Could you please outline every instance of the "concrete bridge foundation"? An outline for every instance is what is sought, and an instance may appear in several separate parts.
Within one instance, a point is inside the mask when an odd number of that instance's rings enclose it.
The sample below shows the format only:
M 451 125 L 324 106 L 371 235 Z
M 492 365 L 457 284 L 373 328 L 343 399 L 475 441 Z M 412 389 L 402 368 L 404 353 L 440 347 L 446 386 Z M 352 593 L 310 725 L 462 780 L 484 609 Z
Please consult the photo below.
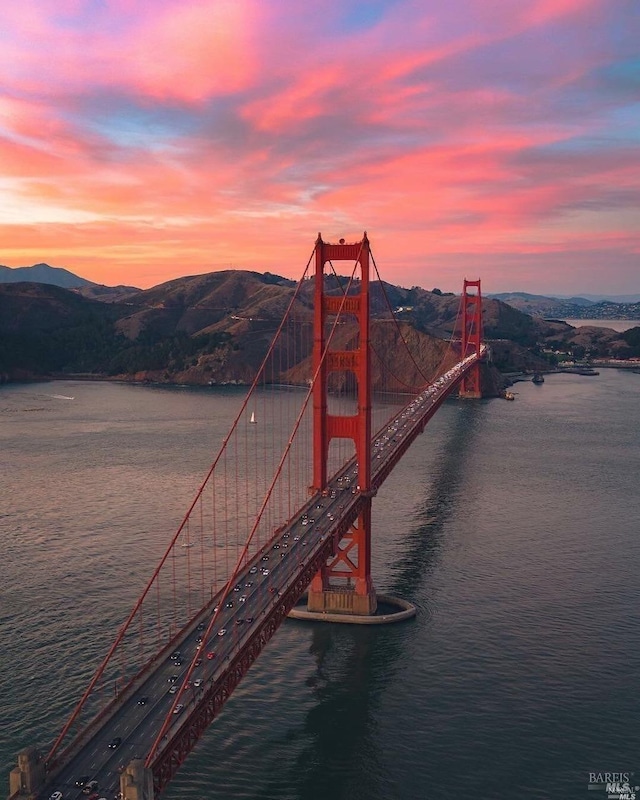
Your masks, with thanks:
M 376 608 L 368 614 L 360 612 L 349 613 L 342 609 L 338 611 L 324 610 L 312 610 L 310 603 L 307 609 L 300 605 L 294 608 L 288 613 L 289 618 L 300 620 L 363 625 L 376 625 L 394 623 L 409 619 L 416 616 L 417 610 L 415 605 L 403 599 L 387 595 L 376 595 Z
M 18 754 L 18 766 L 11 770 L 10 775 L 10 798 L 34 796 L 44 784 L 45 778 L 45 769 L 44 762 L 37 750 L 33 747 L 29 747 Z
M 120 790 L 123 800 L 154 800 L 153 776 L 152 769 L 145 768 L 143 759 L 133 759 L 122 773 L 120 777 Z

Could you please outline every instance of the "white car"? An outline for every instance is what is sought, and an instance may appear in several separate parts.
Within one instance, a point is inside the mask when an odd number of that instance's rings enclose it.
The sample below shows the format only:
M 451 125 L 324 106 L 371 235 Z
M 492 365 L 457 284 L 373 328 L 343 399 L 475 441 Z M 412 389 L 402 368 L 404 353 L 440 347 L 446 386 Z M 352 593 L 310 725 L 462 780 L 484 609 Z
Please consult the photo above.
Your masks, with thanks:
M 56 791 L 50 796 L 49 800 L 62 800 L 63 796 L 62 792 L 60 791 Z

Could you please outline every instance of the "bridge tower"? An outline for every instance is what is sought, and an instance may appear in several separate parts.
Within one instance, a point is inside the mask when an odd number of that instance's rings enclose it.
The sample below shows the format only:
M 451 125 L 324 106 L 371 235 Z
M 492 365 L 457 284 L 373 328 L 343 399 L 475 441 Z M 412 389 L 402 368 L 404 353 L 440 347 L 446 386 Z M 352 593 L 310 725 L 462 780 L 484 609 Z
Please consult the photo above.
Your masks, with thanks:
M 475 353 L 479 353 L 483 338 L 482 319 L 482 305 L 480 280 L 470 280 L 464 279 L 462 302 L 462 349 L 461 354 L 463 358 Z M 461 382 L 460 386 L 459 395 L 466 398 L 482 398 L 480 363 L 476 363 L 474 367 L 470 370 Z M 470 293 L 468 288 L 476 288 L 478 292 Z
M 378 605 L 371 575 L 371 376 L 369 280 L 370 247 L 366 231 L 361 242 L 332 244 L 324 242 L 319 233 L 315 248 L 313 375 L 315 379 L 313 390 L 313 491 L 321 491 L 327 486 L 327 466 L 330 441 L 335 438 L 348 438 L 354 441 L 358 470 L 358 489 L 367 499 L 357 519 L 338 544 L 334 555 L 312 580 L 308 595 L 308 611 L 372 616 Z M 327 261 L 356 261 L 360 267 L 359 295 L 333 296 L 325 294 L 324 268 Z M 331 372 L 349 371 L 355 377 L 357 394 L 357 413 L 350 415 L 328 413 L 328 380 Z M 346 350 L 332 349 L 326 351 L 326 324 L 328 316 L 347 312 L 355 317 L 359 331 L 358 348 Z

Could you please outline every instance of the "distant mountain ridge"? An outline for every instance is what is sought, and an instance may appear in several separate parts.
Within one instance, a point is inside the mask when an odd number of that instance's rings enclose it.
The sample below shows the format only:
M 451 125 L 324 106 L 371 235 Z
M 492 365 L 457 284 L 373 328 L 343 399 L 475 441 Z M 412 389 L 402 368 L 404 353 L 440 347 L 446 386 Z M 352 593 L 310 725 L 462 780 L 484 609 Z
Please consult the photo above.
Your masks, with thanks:
M 525 313 L 537 316 L 576 319 L 600 318 L 605 319 L 640 319 L 640 294 L 610 296 L 589 294 L 582 296 L 570 296 L 540 295 L 523 292 L 488 293 L 486 296 L 503 302 Z M 63 268 L 52 267 L 44 262 L 28 267 L 11 268 L 0 265 L 0 283 L 12 283 L 26 281 L 40 283 L 78 290 L 86 297 L 109 302 L 117 302 L 129 299 L 130 295 L 143 291 L 133 286 L 120 286 L 112 287 L 99 284 L 83 278 Z M 286 280 L 274 275 L 271 280 L 278 282 Z M 170 281 L 159 285 L 164 286 L 171 283 Z
M 96 284 L 86 279 L 82 278 L 63 268 L 53 267 L 45 263 L 40 263 L 27 267 L 10 268 L 0 264 L 0 283 L 13 283 L 26 281 L 58 286 L 69 289 L 81 287 L 95 286 Z
M 83 294 L 96 286 L 71 289 L 34 282 L 0 283 L 0 380 L 22 380 L 44 376 L 79 375 L 135 381 L 213 385 L 251 382 L 295 293 L 293 315 L 312 324 L 314 281 L 305 281 L 298 288 L 296 282 L 276 275 L 239 270 L 229 270 L 175 279 L 146 290 L 134 289 L 120 299 L 89 297 Z M 581 358 L 588 352 L 593 356 L 627 358 L 640 354 L 640 326 L 622 334 L 608 328 L 574 327 L 521 312 L 500 300 L 488 298 L 483 302 L 483 321 L 486 338 L 491 341 L 492 364 L 487 366 L 487 377 L 497 389 L 496 373 L 541 369 L 548 365 L 545 354 L 570 351 Z M 456 360 L 455 348 L 446 344 L 459 335 L 459 295 L 414 287 L 408 289 L 376 281 L 371 283 L 371 323 L 378 353 L 401 351 L 396 333 L 411 339 L 429 373 Z M 312 338 L 290 340 L 285 337 L 280 345 L 285 352 L 296 351 L 300 360 L 294 371 L 277 376 L 284 382 L 303 383 L 309 379 Z M 326 294 L 340 296 L 348 279 L 326 275 Z M 420 384 L 415 363 L 402 365 L 407 385 Z M 389 305 L 394 311 L 398 327 L 386 324 Z M 351 333 L 347 325 L 339 334 L 347 338 Z M 339 345 L 348 350 L 352 343 L 347 339 Z
M 55 286 L 75 291 L 86 297 L 107 302 L 123 302 L 142 290 L 135 287 L 123 286 L 109 287 L 83 278 L 63 268 L 52 267 L 44 262 L 28 267 L 9 268 L 0 264 L 0 284 L 9 283 L 29 282 Z
M 583 294 L 581 298 L 596 303 L 601 302 L 622 303 L 627 304 L 640 302 L 640 294 L 622 295 L 603 295 Z M 558 299 L 567 299 L 571 302 L 574 301 L 570 298 L 566 298 L 563 296 L 557 296 Z
M 545 318 L 576 319 L 601 319 L 606 320 L 621 319 L 640 320 L 640 295 L 629 295 L 629 302 L 622 302 L 611 300 L 601 300 L 597 301 L 581 297 L 561 298 L 549 297 L 521 292 L 512 292 L 508 293 L 494 293 L 486 296 L 501 301 L 524 313 Z

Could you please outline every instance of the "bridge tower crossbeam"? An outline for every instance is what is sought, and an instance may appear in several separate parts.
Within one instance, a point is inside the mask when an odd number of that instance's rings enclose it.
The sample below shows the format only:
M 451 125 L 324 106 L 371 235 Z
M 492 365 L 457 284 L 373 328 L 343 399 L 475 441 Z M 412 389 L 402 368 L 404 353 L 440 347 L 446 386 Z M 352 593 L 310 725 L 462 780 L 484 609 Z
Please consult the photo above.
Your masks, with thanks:
M 313 388 L 313 491 L 323 491 L 327 484 L 329 445 L 333 438 L 348 438 L 354 441 L 358 470 L 358 489 L 366 499 L 356 520 L 348 531 L 336 545 L 334 555 L 319 571 L 311 582 L 308 595 L 308 611 L 363 615 L 375 614 L 377 600 L 371 574 L 371 371 L 369 277 L 370 248 L 366 232 L 361 242 L 346 244 L 342 240 L 337 244 L 325 243 L 319 234 L 315 248 L 313 373 L 316 377 Z M 347 370 L 355 376 L 357 395 L 357 413 L 350 415 L 328 413 L 328 383 L 330 372 Z M 359 293 L 336 297 L 325 294 L 324 268 L 327 261 L 356 261 L 360 270 Z M 359 331 L 358 347 L 350 350 L 331 349 L 327 342 L 326 325 L 328 315 L 351 314 L 357 320 Z

